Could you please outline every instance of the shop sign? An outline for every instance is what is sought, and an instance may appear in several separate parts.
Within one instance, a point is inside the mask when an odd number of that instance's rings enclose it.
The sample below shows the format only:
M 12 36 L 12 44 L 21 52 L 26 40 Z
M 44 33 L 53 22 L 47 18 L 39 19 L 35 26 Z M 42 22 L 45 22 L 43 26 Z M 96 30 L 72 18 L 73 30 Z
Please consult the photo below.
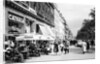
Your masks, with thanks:
M 12 14 L 9 14 L 8 17 L 10 20 L 18 21 L 20 22 L 24 19 L 22 18 Z

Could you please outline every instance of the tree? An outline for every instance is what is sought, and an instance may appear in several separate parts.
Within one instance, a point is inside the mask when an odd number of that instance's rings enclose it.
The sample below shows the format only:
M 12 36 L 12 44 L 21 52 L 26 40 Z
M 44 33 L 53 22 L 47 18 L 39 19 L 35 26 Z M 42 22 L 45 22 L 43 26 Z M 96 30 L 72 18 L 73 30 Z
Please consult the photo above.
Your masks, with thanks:
M 95 40 L 95 8 L 93 9 L 91 9 L 91 11 L 89 15 L 93 18 L 91 19 L 86 19 L 84 20 L 82 28 L 78 31 L 76 38 L 77 39 L 91 40 Z

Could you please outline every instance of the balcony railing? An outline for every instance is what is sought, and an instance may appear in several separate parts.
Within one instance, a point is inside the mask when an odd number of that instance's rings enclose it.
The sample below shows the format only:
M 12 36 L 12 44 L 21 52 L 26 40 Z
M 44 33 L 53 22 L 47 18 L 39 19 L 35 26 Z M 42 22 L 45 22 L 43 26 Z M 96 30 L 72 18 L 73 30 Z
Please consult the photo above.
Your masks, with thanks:
M 22 6 L 23 6 L 23 7 L 28 9 L 29 7 L 29 2 L 25 1 L 13 1 L 15 2 Z
M 38 16 L 32 12 L 28 11 L 30 10 L 20 5 L 14 1 L 7 1 L 5 2 L 6 4 L 5 3 L 6 7 L 9 7 L 14 9 L 18 11 L 19 12 L 24 13 L 26 15 L 31 16 L 31 17 L 36 19 L 40 21 L 41 22 L 43 22 L 53 27 L 54 27 L 54 24 L 50 22 L 49 22 L 46 20 Z M 37 11 L 36 10 L 36 12 L 37 12 Z M 45 12 L 44 11 L 44 13 L 45 13 Z

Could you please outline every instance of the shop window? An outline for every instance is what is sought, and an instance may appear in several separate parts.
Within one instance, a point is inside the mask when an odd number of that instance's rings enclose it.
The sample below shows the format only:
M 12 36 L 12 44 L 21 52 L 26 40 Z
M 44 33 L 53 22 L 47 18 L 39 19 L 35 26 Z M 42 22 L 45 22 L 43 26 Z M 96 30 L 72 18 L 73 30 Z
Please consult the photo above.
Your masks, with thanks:
M 26 32 L 23 30 L 24 28 L 22 23 L 19 23 L 17 22 L 10 20 L 8 22 L 8 28 L 9 26 L 8 33 L 15 34 L 20 34 Z
M 32 32 L 30 33 L 34 32 L 34 24 L 33 23 L 35 22 L 28 19 L 27 18 L 25 22 L 26 24 L 26 28 L 27 26 L 26 32 Z
M 38 34 L 42 34 L 41 30 L 38 24 L 36 26 L 36 33 Z
M 8 26 L 9 28 L 8 33 L 18 33 L 17 26 L 18 26 L 17 23 L 13 22 L 12 23 L 9 19 Z
M 31 27 L 30 29 L 32 30 L 29 31 L 34 32 L 34 22 L 31 22 L 30 28 Z

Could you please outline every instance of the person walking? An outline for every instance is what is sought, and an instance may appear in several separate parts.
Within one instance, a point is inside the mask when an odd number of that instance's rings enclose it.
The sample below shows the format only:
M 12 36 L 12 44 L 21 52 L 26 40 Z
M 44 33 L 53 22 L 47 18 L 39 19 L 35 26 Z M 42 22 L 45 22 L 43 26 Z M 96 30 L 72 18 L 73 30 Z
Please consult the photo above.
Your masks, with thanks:
M 87 44 L 83 39 L 82 44 L 83 53 L 84 55 L 87 51 Z
M 64 44 L 62 42 L 60 45 L 61 52 L 63 53 L 64 49 Z
M 86 42 L 87 46 L 87 53 L 88 51 L 89 53 L 90 45 L 89 41 Z
M 64 44 L 65 42 L 64 47 L 65 55 L 68 51 L 69 54 L 69 41 L 66 42 L 65 40 Z
M 56 54 L 56 56 L 59 50 L 58 49 L 58 44 L 56 42 L 54 45 L 54 51 Z

